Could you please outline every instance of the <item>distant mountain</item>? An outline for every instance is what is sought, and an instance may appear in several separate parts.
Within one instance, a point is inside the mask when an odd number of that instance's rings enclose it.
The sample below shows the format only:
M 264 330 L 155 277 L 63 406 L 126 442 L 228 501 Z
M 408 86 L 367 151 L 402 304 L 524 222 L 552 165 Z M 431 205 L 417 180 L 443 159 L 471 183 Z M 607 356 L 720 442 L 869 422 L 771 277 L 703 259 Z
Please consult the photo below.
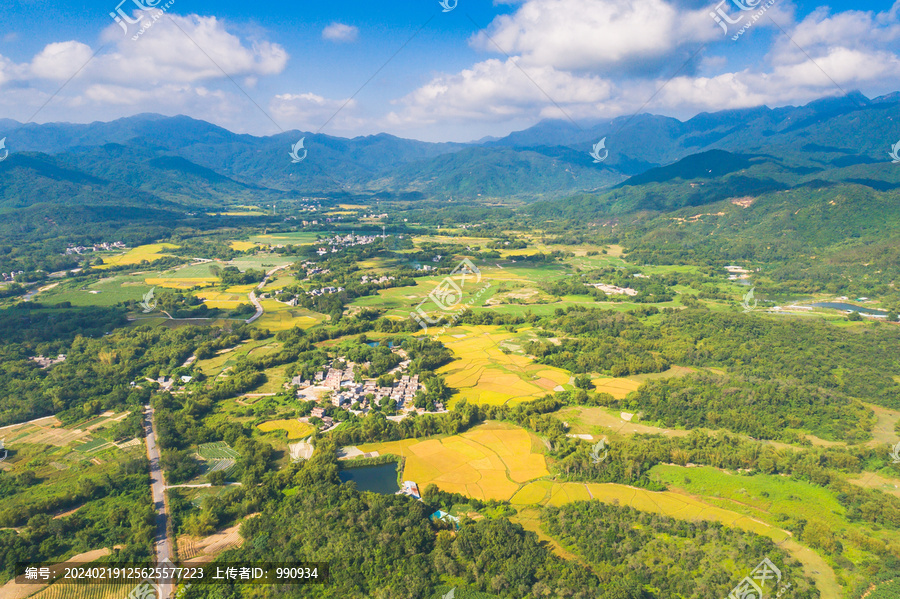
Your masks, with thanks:
M 589 122 L 547 121 L 500 139 L 467 144 L 419 142 L 382 134 L 350 139 L 293 131 L 266 137 L 238 134 L 196 119 L 145 114 L 106 123 L 25 125 L 0 119 L 0 137 L 6 137 L 11 159 L 0 164 L 0 174 L 13 168 L 12 181 L 0 187 L 0 206 L 29 205 L 39 196 L 51 202 L 78 196 L 88 203 L 110 201 L 129 190 L 151 195 L 155 203 L 207 208 L 251 200 L 261 201 L 315 194 L 418 193 L 425 197 L 477 200 L 507 196 L 535 200 L 594 195 L 617 211 L 653 205 L 661 209 L 716 201 L 724 194 L 749 193 L 753 190 L 848 182 L 883 190 L 896 189 L 896 169 L 885 169 L 889 147 L 900 138 L 900 94 L 891 94 L 872 100 L 855 91 L 843 97 L 821 99 L 800 107 L 761 107 L 700 114 L 686 121 L 648 114 Z M 294 165 L 287 153 L 301 137 L 309 154 L 303 162 Z M 603 138 L 610 155 L 597 165 L 589 155 L 592 145 Z M 32 189 L 23 189 L 22 175 L 30 167 L 40 182 Z M 92 185 L 106 190 L 96 200 L 83 190 Z M 646 202 L 650 189 L 668 198 Z

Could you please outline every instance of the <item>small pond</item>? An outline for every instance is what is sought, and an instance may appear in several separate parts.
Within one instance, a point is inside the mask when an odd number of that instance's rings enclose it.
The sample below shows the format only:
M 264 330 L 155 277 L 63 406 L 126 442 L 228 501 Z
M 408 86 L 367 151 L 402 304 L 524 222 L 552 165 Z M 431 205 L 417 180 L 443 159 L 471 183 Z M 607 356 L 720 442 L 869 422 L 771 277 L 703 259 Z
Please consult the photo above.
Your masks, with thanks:
M 380 465 L 352 468 L 339 471 L 339 477 L 342 482 L 354 481 L 360 491 L 368 491 L 383 494 L 393 494 L 400 490 L 397 481 L 397 463 L 389 463 Z
M 863 314 L 878 315 L 887 315 L 887 312 L 870 308 L 863 307 L 845 303 L 831 302 L 812 303 L 811 306 L 819 308 L 827 308 L 845 311 L 852 311 L 859 312 Z

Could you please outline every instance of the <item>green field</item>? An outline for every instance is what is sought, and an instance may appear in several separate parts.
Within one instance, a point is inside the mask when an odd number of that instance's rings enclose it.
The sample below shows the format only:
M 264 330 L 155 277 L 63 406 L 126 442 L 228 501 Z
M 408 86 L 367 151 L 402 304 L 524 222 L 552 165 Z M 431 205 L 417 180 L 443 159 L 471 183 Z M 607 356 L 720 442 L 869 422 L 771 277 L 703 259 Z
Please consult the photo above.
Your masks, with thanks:
M 198 452 L 201 457 L 206 460 L 235 460 L 239 458 L 240 454 L 234 450 L 225 442 L 213 442 L 199 445 Z
M 328 232 L 313 232 L 299 231 L 265 235 L 258 235 L 249 237 L 248 241 L 258 244 L 269 245 L 301 245 L 312 244 L 316 242 L 317 236 L 329 236 Z

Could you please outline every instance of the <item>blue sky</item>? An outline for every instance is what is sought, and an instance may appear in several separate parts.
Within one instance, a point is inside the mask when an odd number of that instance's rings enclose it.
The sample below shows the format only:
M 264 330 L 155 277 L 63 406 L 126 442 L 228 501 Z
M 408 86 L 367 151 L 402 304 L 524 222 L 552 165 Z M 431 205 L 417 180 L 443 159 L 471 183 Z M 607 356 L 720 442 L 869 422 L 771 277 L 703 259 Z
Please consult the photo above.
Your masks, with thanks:
M 600 119 L 644 111 L 686 118 L 700 112 L 760 105 L 802 104 L 816 98 L 857 89 L 871 97 L 900 89 L 900 2 L 830 3 L 776 0 L 632 0 L 460 0 L 446 13 L 437 0 L 392 3 L 367 1 L 272 3 L 226 0 L 213 3 L 184 0 L 92 0 L 76 3 L 53 0 L 6 0 L 0 32 L 0 118 L 40 122 L 110 120 L 139 113 L 186 114 L 241 132 L 266 135 L 293 128 L 350 137 L 381 132 L 433 141 L 466 141 L 525 128 L 545 118 Z M 134 22 L 125 33 L 109 14 L 117 9 Z M 709 14 L 717 10 L 731 22 L 726 33 Z

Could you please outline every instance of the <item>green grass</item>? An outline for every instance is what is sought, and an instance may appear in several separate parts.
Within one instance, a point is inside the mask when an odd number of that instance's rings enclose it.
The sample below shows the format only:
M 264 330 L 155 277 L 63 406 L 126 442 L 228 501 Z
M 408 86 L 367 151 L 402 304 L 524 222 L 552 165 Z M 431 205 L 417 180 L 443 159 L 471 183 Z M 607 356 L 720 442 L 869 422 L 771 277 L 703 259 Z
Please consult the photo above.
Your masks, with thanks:
M 224 459 L 237 460 L 241 455 L 233 449 L 225 442 L 213 442 L 199 445 L 198 453 L 204 460 L 226 460 Z
M 265 235 L 250 236 L 247 240 L 252 242 L 269 245 L 300 245 L 315 244 L 317 235 L 328 236 L 328 232 L 311 232 L 299 231 L 297 232 L 290 232 Z
M 98 306 L 109 307 L 128 300 L 140 301 L 143 297 L 152 287 L 144 282 L 146 275 L 121 275 L 102 279 L 86 285 L 82 282 L 67 280 L 62 280 L 57 287 L 42 293 L 37 296 L 38 301 L 49 304 L 57 304 L 63 302 L 69 302 L 74 306 Z

